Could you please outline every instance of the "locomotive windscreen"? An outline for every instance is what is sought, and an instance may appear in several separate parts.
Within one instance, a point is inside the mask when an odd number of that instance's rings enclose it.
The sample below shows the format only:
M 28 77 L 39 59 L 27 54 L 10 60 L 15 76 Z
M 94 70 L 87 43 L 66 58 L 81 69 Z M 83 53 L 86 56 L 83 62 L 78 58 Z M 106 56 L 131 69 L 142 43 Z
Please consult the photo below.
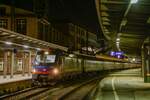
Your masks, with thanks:
M 47 52 L 38 52 L 35 59 L 35 63 L 55 63 L 56 59 L 56 55 L 55 54 L 51 54 Z
M 46 58 L 45 62 L 48 63 L 54 63 L 56 58 L 56 55 L 47 55 Z

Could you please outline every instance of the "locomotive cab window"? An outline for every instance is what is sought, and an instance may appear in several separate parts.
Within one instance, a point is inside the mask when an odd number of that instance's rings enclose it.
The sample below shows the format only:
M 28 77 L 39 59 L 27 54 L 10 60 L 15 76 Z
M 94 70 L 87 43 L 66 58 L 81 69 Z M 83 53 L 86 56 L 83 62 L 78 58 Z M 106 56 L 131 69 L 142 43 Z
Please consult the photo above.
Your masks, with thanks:
M 56 58 L 56 55 L 47 55 L 46 58 L 45 62 L 48 63 L 54 63 Z
M 56 62 L 56 55 L 46 51 L 47 52 L 40 51 L 42 52 L 38 52 L 35 59 L 35 63 L 36 65 L 41 64 L 51 63 L 51 64 Z

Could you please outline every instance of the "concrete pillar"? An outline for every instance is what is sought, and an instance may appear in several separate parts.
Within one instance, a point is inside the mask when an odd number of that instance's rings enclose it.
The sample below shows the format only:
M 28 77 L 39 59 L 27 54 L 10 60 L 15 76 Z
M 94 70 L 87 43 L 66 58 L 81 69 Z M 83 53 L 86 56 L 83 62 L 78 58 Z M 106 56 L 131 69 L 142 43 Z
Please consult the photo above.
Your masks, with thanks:
M 29 61 L 29 62 L 28 66 L 29 64 L 28 69 L 28 75 L 29 77 L 31 73 L 32 63 L 31 59 L 32 61 L 31 56 L 31 51 L 29 51 L 29 59 L 28 57 Z
M 145 58 L 144 51 L 144 46 L 142 46 L 141 56 L 142 66 L 142 67 L 141 71 L 142 77 L 145 77 L 145 73 L 144 75 L 145 71 L 144 73 L 145 69 L 145 60 L 144 62 Z
M 25 74 L 25 52 L 23 52 L 22 56 L 23 54 L 22 58 L 23 56 L 22 67 L 22 76 L 26 75 Z
M 14 52 L 11 52 L 11 65 L 10 74 L 10 78 L 13 78 L 14 70 L 13 72 L 14 68 L 14 62 L 15 64 L 14 60 L 14 56 L 15 56 Z
M 84 65 L 85 67 L 85 63 L 84 59 L 81 59 L 81 65 L 83 73 L 85 72 Z
M 145 57 L 143 58 L 145 58 L 144 62 L 145 68 L 144 67 L 145 71 L 144 70 L 145 73 L 144 82 L 150 83 L 150 46 L 145 46 L 144 51 L 145 55 L 144 53 Z
M 86 31 L 86 52 L 88 55 L 88 43 L 89 39 L 87 38 L 89 38 L 88 33 L 88 31 Z
M 7 66 L 8 68 L 7 64 L 8 66 L 7 60 L 8 62 L 7 52 L 8 51 L 4 52 L 4 64 L 3 73 L 3 77 L 6 78 L 7 74 Z

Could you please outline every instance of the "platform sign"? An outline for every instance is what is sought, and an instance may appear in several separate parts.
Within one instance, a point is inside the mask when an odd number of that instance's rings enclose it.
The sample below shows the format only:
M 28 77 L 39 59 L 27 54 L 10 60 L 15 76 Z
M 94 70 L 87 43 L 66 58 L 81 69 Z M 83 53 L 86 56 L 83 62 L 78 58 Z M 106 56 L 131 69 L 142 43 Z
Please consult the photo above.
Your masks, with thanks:
M 121 51 L 117 51 L 116 53 L 115 51 L 115 55 L 123 55 L 125 53 Z
M 124 52 L 122 51 L 111 51 L 110 53 L 110 57 L 111 56 L 119 58 L 122 58 L 124 54 Z
M 113 51 L 111 51 L 110 54 L 111 56 L 115 56 L 115 52 Z

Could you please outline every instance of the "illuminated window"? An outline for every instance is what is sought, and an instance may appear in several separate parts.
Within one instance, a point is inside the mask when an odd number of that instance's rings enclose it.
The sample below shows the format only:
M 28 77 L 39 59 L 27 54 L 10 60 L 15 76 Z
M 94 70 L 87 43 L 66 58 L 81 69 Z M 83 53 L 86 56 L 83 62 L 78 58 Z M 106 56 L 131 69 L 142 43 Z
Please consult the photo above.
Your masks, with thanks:
M 23 34 L 26 34 L 27 29 L 25 28 L 27 28 L 27 24 L 26 19 L 16 19 L 16 32 Z
M 4 28 L 7 29 L 8 27 L 8 19 L 0 19 L 0 28 Z

